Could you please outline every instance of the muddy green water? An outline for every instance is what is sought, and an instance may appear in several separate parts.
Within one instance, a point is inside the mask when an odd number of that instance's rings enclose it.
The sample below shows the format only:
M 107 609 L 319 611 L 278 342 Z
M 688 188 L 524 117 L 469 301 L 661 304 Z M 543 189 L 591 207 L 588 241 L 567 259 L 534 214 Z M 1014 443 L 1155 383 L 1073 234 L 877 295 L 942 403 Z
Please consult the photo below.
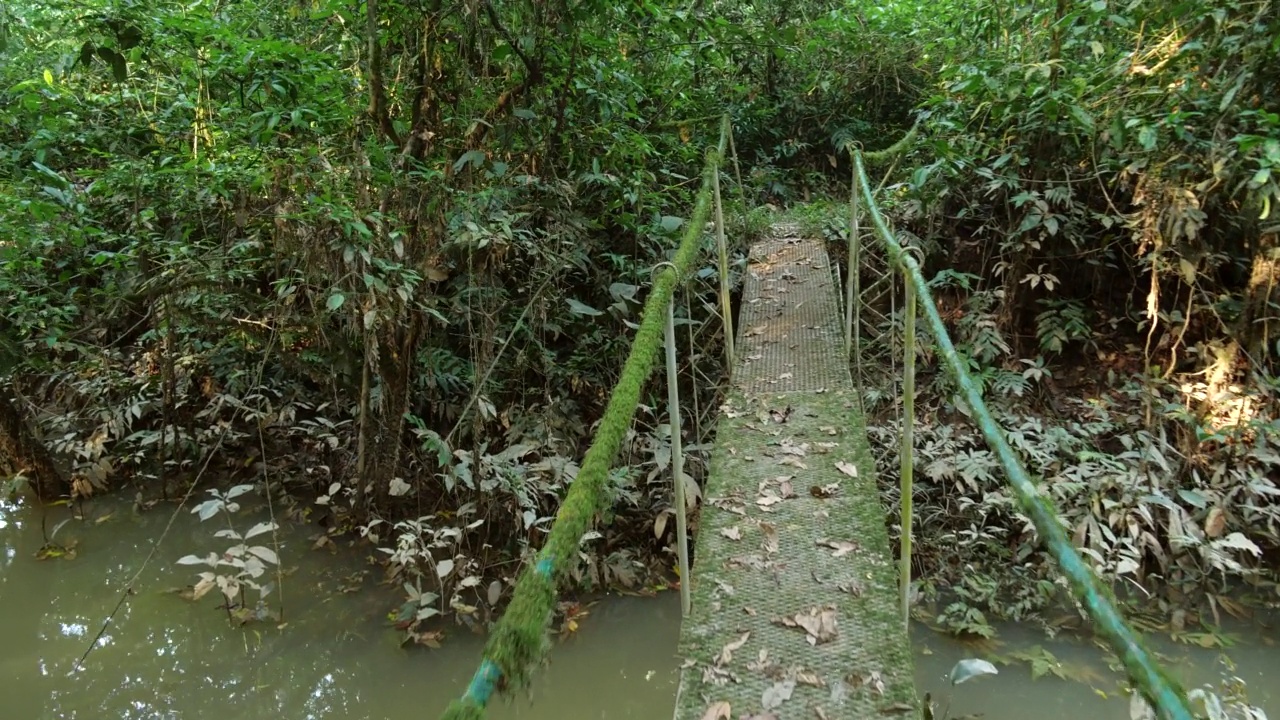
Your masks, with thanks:
M 463 689 L 478 660 L 483 639 L 452 627 L 441 650 L 400 649 L 396 632 L 386 626 L 385 615 L 394 598 L 374 583 L 379 571 L 360 557 L 309 550 L 308 530 L 296 529 L 282 534 L 285 624 L 231 630 L 213 595 L 193 604 L 165 590 L 192 582 L 192 568 L 173 564 L 182 555 L 222 549 L 228 543 L 212 538 L 214 528 L 183 512 L 80 671 L 72 671 L 169 519 L 170 509 L 162 506 L 140 516 L 120 502 L 96 500 L 88 506 L 89 521 L 63 525 L 56 540 L 77 542 L 77 559 L 38 561 L 32 557 L 42 544 L 38 513 L 0 503 L 0 718 L 17 720 L 130 718 L 195 719 L 388 720 L 433 718 Z M 670 719 L 676 685 L 679 600 L 671 593 L 655 598 L 606 598 L 595 605 L 575 636 L 557 646 L 531 694 L 495 704 L 489 716 L 497 720 Z M 955 688 L 951 715 L 978 713 L 991 720 L 1038 718 L 1128 718 L 1119 676 L 1105 666 L 1104 653 L 1085 642 L 1046 642 L 1035 629 L 1001 627 L 1002 654 L 1041 644 L 1088 682 L 1032 678 L 1026 666 L 1003 667 L 1000 675 Z M 1280 671 L 1280 656 L 1269 628 L 1258 624 L 1233 629 L 1240 642 L 1228 652 L 1256 704 L 1280 718 L 1280 689 L 1271 681 Z M 937 696 L 948 692 L 942 677 L 957 659 L 973 654 L 962 645 L 918 627 L 916 635 L 918 687 Z M 1219 653 L 1158 642 L 1177 675 L 1190 682 L 1217 681 Z M 66 514 L 50 513 L 50 528 Z

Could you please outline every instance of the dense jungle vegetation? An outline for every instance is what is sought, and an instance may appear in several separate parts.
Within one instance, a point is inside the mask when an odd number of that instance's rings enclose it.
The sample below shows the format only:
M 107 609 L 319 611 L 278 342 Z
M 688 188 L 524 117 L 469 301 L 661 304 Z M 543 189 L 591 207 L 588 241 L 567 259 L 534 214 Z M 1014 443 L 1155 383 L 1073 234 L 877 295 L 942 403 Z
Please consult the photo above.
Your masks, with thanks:
M 202 520 L 233 513 L 248 496 L 270 501 L 279 520 L 317 522 L 316 548 L 339 541 L 380 549 L 389 579 L 409 593 L 400 624 L 412 635 L 442 609 L 466 620 L 499 604 L 520 558 L 539 546 L 621 367 L 652 267 L 671 251 L 723 112 L 731 116 L 745 189 L 728 193 L 736 252 L 782 214 L 844 246 L 850 142 L 878 150 L 911 132 L 899 155 L 875 170 L 898 228 L 921 248 L 953 332 L 1019 449 L 1100 573 L 1175 633 L 1273 599 L 1279 543 L 1276 288 L 1280 268 L 1280 6 L 1269 0 L 822 3 L 762 0 L 665 4 L 462 0 L 194 0 L 86 0 L 77 4 L 20 0 L 0 9 L 0 477 L 50 503 L 128 491 L 143 509 L 190 496 Z M 940 371 L 919 398 L 919 581 L 940 625 L 989 635 L 989 616 L 1035 618 L 1066 595 Z M 652 587 L 671 567 L 670 433 L 656 376 L 613 478 L 613 507 L 583 549 L 582 587 Z M 714 273 L 702 272 L 680 300 L 687 447 L 709 440 L 721 373 Z M 254 607 L 277 553 L 257 545 L 235 565 L 183 580 Z M 886 383 L 873 436 L 888 450 L 898 437 Z M 885 455 L 885 502 L 894 503 L 893 457 Z M 272 532 L 269 523 L 225 536 L 237 540 Z M 887 296 L 888 332 L 900 323 Z

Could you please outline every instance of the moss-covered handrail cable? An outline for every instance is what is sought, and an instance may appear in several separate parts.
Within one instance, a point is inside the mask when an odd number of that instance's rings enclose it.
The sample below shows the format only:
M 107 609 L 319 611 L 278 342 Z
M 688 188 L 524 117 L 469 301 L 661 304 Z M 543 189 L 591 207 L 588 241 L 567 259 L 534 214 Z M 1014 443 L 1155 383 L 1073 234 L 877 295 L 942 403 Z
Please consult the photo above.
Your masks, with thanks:
M 1051 504 L 1039 491 L 985 405 L 979 390 L 951 341 L 917 262 L 897 241 L 887 226 L 874 199 L 860 152 L 856 147 L 851 149 L 857 172 L 857 180 L 871 221 L 893 260 L 909 278 L 908 289 L 913 286 L 925 317 L 952 378 L 960 389 L 974 420 L 1003 467 L 1022 509 L 1031 520 L 1037 532 L 1101 634 L 1106 637 L 1125 665 L 1129 677 L 1161 717 L 1167 720 L 1192 720 L 1185 692 L 1176 682 L 1167 676 L 1143 645 L 1139 636 L 1125 621 L 1091 569 L 1073 548 Z
M 700 192 L 680 243 L 669 266 L 657 271 L 629 354 L 593 440 L 559 510 L 537 562 L 524 568 L 516 583 L 511 602 L 489 637 L 480 665 L 463 696 L 451 703 L 441 720 L 482 720 L 489 699 L 501 685 L 523 686 L 547 649 L 547 630 L 557 595 L 557 582 L 577 555 L 578 545 L 596 514 L 602 509 L 603 492 L 610 471 L 638 407 L 642 389 L 655 364 L 658 347 L 663 341 L 666 309 L 677 286 L 688 274 L 693 260 L 699 251 L 711 205 L 713 173 L 718 173 L 725 141 L 722 135 L 718 150 L 708 150 Z

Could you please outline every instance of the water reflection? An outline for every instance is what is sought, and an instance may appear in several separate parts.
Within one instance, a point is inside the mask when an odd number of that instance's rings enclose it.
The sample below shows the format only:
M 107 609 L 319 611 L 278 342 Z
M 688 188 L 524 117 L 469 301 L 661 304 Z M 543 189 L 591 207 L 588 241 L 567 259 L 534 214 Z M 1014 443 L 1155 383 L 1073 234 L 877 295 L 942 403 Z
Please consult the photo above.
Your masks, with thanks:
M 137 517 L 127 505 L 94 500 L 92 512 L 106 522 L 71 522 L 59 532 L 59 542 L 78 541 L 78 559 L 37 562 L 32 556 L 43 543 L 38 516 L 0 503 L 0 545 L 6 559 L 0 582 L 0 697 L 4 697 L 3 717 L 23 720 L 220 719 L 392 720 L 435 717 L 463 690 L 478 659 L 483 639 L 452 628 L 442 650 L 402 649 L 384 619 L 391 598 L 377 590 L 343 594 L 337 588 L 366 567 L 362 560 L 303 550 L 284 550 L 286 624 L 231 629 L 212 595 L 191 604 L 170 591 L 193 581 L 192 567 L 174 565 L 176 558 L 217 548 L 210 529 L 185 512 L 79 672 L 71 672 L 169 519 L 163 507 Z M 671 717 L 679 662 L 675 654 L 680 618 L 677 597 L 669 594 L 655 599 L 614 598 L 597 604 L 576 635 L 556 647 L 549 668 L 539 675 L 531 693 L 495 705 L 488 717 L 498 720 L 648 720 Z M 1082 717 L 1127 720 L 1120 677 L 1105 666 L 1105 653 L 1086 642 L 1046 643 L 1037 630 L 1001 627 L 1002 654 L 1043 644 L 1060 660 L 1078 667 L 1083 683 L 1048 678 L 1032 682 L 1027 665 L 1002 667 L 1000 675 L 955 688 L 951 716 L 981 712 L 987 720 Z M 1238 633 L 1250 642 L 1231 651 L 1256 703 L 1280 717 L 1280 690 L 1266 680 L 1280 669 L 1269 631 L 1250 629 Z M 946 695 L 944 676 L 957 659 L 975 654 L 961 644 L 916 628 L 917 674 L 920 690 Z M 1197 684 L 1218 679 L 1217 653 L 1153 641 L 1185 683 Z M 287 548 L 310 548 L 305 528 L 283 539 Z

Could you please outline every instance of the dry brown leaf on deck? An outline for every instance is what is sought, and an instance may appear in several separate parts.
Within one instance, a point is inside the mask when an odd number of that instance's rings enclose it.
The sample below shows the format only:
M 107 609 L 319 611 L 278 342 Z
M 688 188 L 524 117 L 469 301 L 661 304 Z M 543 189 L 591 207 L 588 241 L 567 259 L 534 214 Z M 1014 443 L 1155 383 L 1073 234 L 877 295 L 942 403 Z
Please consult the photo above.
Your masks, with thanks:
M 809 443 L 804 443 L 797 445 L 787 440 L 780 446 L 780 451 L 785 454 L 801 457 L 806 456 L 809 448 Z
M 714 661 L 716 665 L 728 665 L 732 660 L 734 651 L 742 648 L 750 638 L 750 632 L 746 632 L 736 640 L 726 644 L 721 650 Z
M 775 683 L 764 691 L 762 695 L 761 704 L 765 710 L 770 710 L 780 707 L 786 701 L 790 700 L 796 684 L 794 680 L 785 680 Z M 756 720 L 762 720 L 766 717 L 777 717 L 770 714 L 768 715 L 759 715 L 755 716 Z
M 838 634 L 835 606 L 812 607 L 809 610 L 780 618 L 773 622 L 784 626 L 805 630 L 808 642 L 813 645 L 829 642 L 835 639 Z
M 856 478 L 859 476 L 857 466 L 846 461 L 838 461 L 835 465 L 838 470 L 850 477 Z
M 771 506 L 779 503 L 783 501 L 783 498 L 779 496 L 771 490 L 766 490 L 761 496 L 756 499 L 756 504 L 763 509 L 767 509 Z
M 781 373 L 778 377 L 779 380 L 785 380 L 793 378 L 793 373 L 789 372 L 784 372 L 786 373 Z
M 701 720 L 732 720 L 732 713 L 730 704 L 724 701 L 720 701 L 714 703 L 707 708 Z
M 833 557 L 841 557 L 859 548 L 858 544 L 854 542 L 838 540 L 821 539 L 815 542 L 819 546 L 829 548 L 833 550 Z
M 818 688 L 826 687 L 825 681 L 814 672 L 802 669 L 797 671 L 795 675 L 795 679 L 798 684 L 806 685 Z
M 822 486 L 815 485 L 810 487 L 810 495 L 816 498 L 823 499 L 827 499 L 835 496 L 839 490 L 839 483 L 830 483 Z
M 775 526 L 769 523 L 761 522 L 760 529 L 765 538 L 763 545 L 765 551 L 769 554 L 777 553 L 779 549 L 779 538 L 777 530 Z
M 753 327 L 747 330 L 743 337 L 749 337 L 758 336 L 764 334 L 767 328 L 767 324 Z
M 854 597 L 861 597 L 863 590 L 862 585 L 856 580 L 852 580 L 846 583 L 841 583 L 836 586 L 842 592 L 848 593 Z
M 864 686 L 882 697 L 886 687 L 879 671 L 872 671 L 865 675 L 861 675 L 854 673 L 849 675 L 846 680 L 852 687 L 856 688 Z
M 741 532 L 739 526 L 731 526 L 733 527 L 719 529 L 720 534 L 728 539 L 736 541 L 741 540 Z
M 808 470 L 807 466 L 797 457 L 792 455 L 788 455 L 778 460 L 778 464 L 793 466 L 803 470 Z
M 788 499 L 796 497 L 796 494 L 792 485 L 789 479 L 785 479 L 780 482 L 780 494 L 783 499 Z

